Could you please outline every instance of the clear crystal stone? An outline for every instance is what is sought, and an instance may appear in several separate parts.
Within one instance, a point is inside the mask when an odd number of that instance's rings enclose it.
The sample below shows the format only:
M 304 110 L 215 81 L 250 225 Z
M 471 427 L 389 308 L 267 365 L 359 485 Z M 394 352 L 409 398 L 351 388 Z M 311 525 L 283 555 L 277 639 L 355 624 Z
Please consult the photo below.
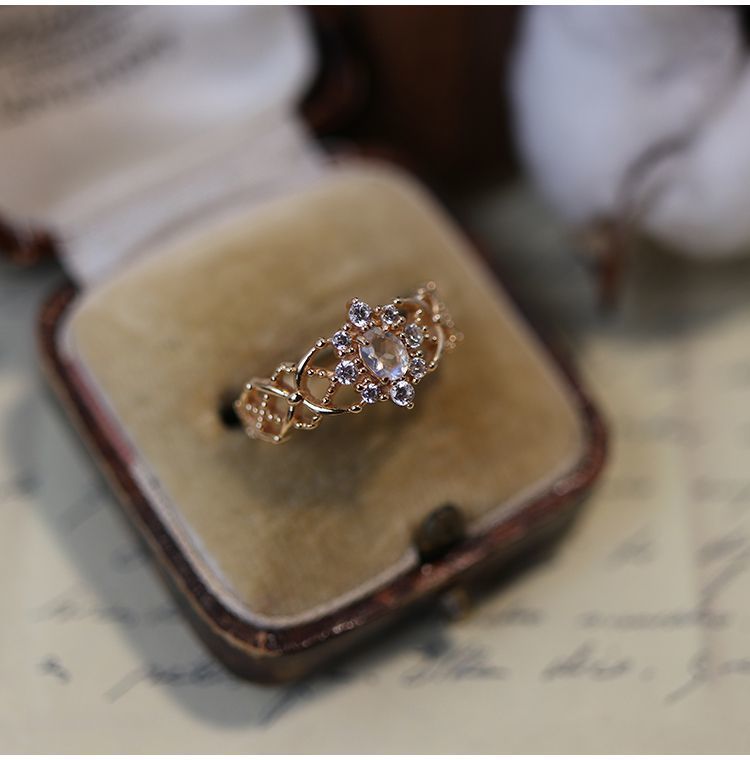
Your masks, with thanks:
M 390 392 L 390 397 L 394 403 L 400 406 L 407 406 L 413 401 L 415 394 L 415 389 L 409 382 L 402 380 L 392 385 Z
M 384 306 L 381 312 L 381 318 L 384 325 L 391 326 L 397 324 L 401 317 L 401 315 L 397 308 L 392 304 Z
M 354 362 L 350 360 L 342 360 L 336 367 L 334 373 L 336 380 L 342 384 L 347 385 L 352 384 L 357 379 L 358 373 L 357 368 Z
M 364 302 L 355 299 L 351 304 L 348 315 L 350 320 L 356 327 L 363 328 L 369 324 L 372 313 L 370 306 Z
M 424 334 L 421 328 L 415 323 L 411 323 L 404 328 L 403 333 L 404 340 L 409 347 L 414 349 L 420 346 L 424 338 Z
M 351 346 L 351 341 L 350 337 L 346 331 L 340 330 L 333 335 L 331 341 L 333 346 L 340 352 L 348 350 Z
M 362 400 L 366 403 L 371 404 L 377 402 L 380 396 L 379 386 L 373 383 L 369 383 L 362 388 L 361 393 Z
M 371 328 L 363 336 L 367 343 L 360 347 L 360 357 L 369 371 L 376 377 L 384 381 L 393 381 L 397 380 L 405 375 L 409 366 L 409 355 L 403 343 L 393 335 L 378 328 Z
M 410 374 L 417 380 L 421 379 L 426 373 L 426 363 L 422 358 L 418 357 L 414 357 L 411 361 L 410 368 Z

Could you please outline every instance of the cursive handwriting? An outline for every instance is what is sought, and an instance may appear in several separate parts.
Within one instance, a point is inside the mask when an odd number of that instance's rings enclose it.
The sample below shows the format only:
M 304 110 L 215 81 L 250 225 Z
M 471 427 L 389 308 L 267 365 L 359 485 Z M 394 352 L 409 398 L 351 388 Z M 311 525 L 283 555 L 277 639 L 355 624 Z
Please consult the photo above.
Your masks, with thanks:
M 58 657 L 54 655 L 47 655 L 39 664 L 39 668 L 42 673 L 51 677 L 64 684 L 70 683 L 71 679 L 71 674 Z
M 598 647 L 595 642 L 588 641 L 581 644 L 570 653 L 553 659 L 542 669 L 541 678 L 548 681 L 563 679 L 585 679 L 597 681 L 614 680 L 631 673 L 635 668 L 635 664 L 631 657 L 616 654 L 605 655 L 597 652 Z
M 38 622 L 50 622 L 69 623 L 89 621 L 107 624 L 112 623 L 126 628 L 147 627 L 177 622 L 179 618 L 176 608 L 171 604 L 166 602 L 141 610 L 125 604 L 105 603 L 88 600 L 79 596 L 75 588 L 63 593 L 43 604 L 33 611 L 33 621 Z
M 589 629 L 605 629 L 630 631 L 673 630 L 691 627 L 710 629 L 724 629 L 731 623 L 732 618 L 730 613 L 717 611 L 705 608 L 691 608 L 693 609 L 646 612 L 613 612 L 591 611 L 581 613 L 578 617 L 578 622 L 581 627 Z
M 485 648 L 475 645 L 465 645 L 449 643 L 440 651 L 435 653 L 423 652 L 423 661 L 407 669 L 401 676 L 401 681 L 405 686 L 416 687 L 441 682 L 454 682 L 474 680 L 506 680 L 509 675 L 509 669 L 494 664 L 490 660 L 489 654 Z
M 745 656 L 718 660 L 706 650 L 702 650 L 690 660 L 688 667 L 688 674 L 686 680 L 665 697 L 665 702 L 671 704 L 681 701 L 692 693 L 713 681 L 733 676 L 750 678 L 750 656 Z
M 123 676 L 105 692 L 105 698 L 111 702 L 116 702 L 139 685 L 146 683 L 153 685 L 167 685 L 173 687 L 185 686 L 200 687 L 209 687 L 219 685 L 225 686 L 238 685 L 225 669 L 215 661 L 202 657 L 197 660 L 186 665 L 164 665 L 156 663 L 134 669 Z

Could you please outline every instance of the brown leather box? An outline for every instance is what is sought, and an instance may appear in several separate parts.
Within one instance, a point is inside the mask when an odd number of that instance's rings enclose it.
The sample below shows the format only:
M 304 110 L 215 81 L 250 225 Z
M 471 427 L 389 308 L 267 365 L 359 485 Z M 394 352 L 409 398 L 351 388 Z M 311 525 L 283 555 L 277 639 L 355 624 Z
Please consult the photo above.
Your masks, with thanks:
M 582 390 L 515 309 L 497 279 L 426 191 L 401 172 L 382 166 L 319 167 L 316 152 L 295 138 L 300 154 L 275 169 L 293 174 L 310 161 L 317 169 L 278 198 L 251 206 L 228 187 L 221 203 L 203 193 L 206 178 L 223 176 L 211 161 L 170 187 L 200 200 L 200 214 L 186 215 L 160 192 L 159 155 L 138 157 L 150 168 L 130 178 L 154 177 L 142 193 L 118 176 L 98 179 L 126 185 L 128 203 L 104 203 L 108 216 L 89 241 L 83 263 L 81 246 L 61 246 L 50 234 L 0 222 L 0 246 L 24 264 L 58 253 L 100 273 L 101 258 L 116 265 L 106 277 L 84 277 L 85 289 L 64 285 L 46 304 L 40 320 L 40 349 L 49 380 L 149 548 L 181 607 L 209 649 L 234 672 L 265 682 L 296 679 L 403 618 L 485 581 L 503 577 L 507 563 L 560 533 L 594 482 L 604 460 L 605 434 L 602 422 Z M 361 414 L 334 418 L 278 447 L 248 439 L 226 414 L 226 400 L 250 377 L 300 357 L 318 337 L 330 335 L 343 321 L 346 301 L 353 296 L 381 304 L 429 280 L 435 281 L 465 339 L 420 386 L 411 412 L 383 402 Z M 323 66 L 306 105 L 307 120 L 319 134 L 339 134 L 365 100 L 366 70 L 377 81 L 377 54 L 363 67 L 323 52 Z M 149 115 L 120 108 L 113 119 L 88 121 L 83 103 L 80 125 L 102 139 L 105 154 L 121 161 L 123 174 L 132 168 L 125 153 L 108 150 L 114 137 L 150 131 Z M 145 217 L 154 224 L 133 250 L 111 233 Z M 211 154 L 222 157 L 227 125 L 220 118 L 209 131 Z M 154 11 L 143 18 L 164 33 L 174 32 L 173 21 Z M 228 11 L 213 18 L 226 33 L 246 17 Z M 236 129 L 248 138 L 236 155 L 268 153 L 249 139 L 254 129 Z M 197 167 L 190 141 L 174 145 L 188 166 Z M 270 138 L 283 126 L 294 137 L 291 121 L 279 121 L 257 132 Z M 300 43 L 281 17 L 265 16 L 273 34 L 284 28 Z M 101 196 L 82 171 L 80 188 L 90 200 Z M 241 179 L 246 164 L 229 165 L 224 179 Z M 181 90 L 193 92 L 195 67 L 190 64 Z M 204 56 L 203 47 L 176 46 L 174 52 Z M 253 105 L 237 87 L 240 111 Z M 45 215 L 19 215 L 48 225 Z M 223 213 L 235 202 L 232 221 Z M 292 98 L 285 88 L 274 99 Z
M 235 219 L 149 253 L 117 275 L 81 294 L 68 287 L 52 296 L 41 318 L 41 350 L 52 384 L 152 552 L 186 614 L 207 646 L 233 671 L 260 681 L 295 679 L 444 594 L 497 575 L 499 566 L 563 528 L 602 467 L 605 444 L 603 424 L 584 394 L 521 317 L 490 270 L 427 193 L 405 175 L 384 166 L 329 169 L 315 183 Z M 281 447 L 250 440 L 222 416 L 222 400 L 251 376 L 300 357 L 316 338 L 330 334 L 344 320 L 344 305 L 351 296 L 382 304 L 427 280 L 435 280 L 466 340 L 419 386 L 415 409 L 410 412 L 384 402 L 359 415 L 326 419 L 317 431 L 301 432 Z

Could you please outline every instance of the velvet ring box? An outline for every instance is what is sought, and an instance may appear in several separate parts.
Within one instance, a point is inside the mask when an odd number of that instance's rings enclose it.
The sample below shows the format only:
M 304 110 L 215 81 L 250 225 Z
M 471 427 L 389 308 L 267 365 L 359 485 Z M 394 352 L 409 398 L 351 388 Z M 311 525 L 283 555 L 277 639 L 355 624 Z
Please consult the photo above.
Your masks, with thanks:
M 284 8 L 137 9 L 124 15 L 115 8 L 48 28 L 86 36 L 107 27 L 107 42 L 90 61 L 82 44 L 80 66 L 41 72 L 53 88 L 69 75 L 74 85 L 102 69 L 97 90 L 61 89 L 77 100 L 46 99 L 0 131 L 0 205 L 12 221 L 27 220 L 56 234 L 60 255 L 78 286 L 65 286 L 48 301 L 41 316 L 41 351 L 48 376 L 198 634 L 222 662 L 241 675 L 268 682 L 299 678 L 384 627 L 443 596 L 498 574 L 498 567 L 562 530 L 593 483 L 603 463 L 605 434 L 601 420 L 585 395 L 517 312 L 495 277 L 429 195 L 404 173 L 381 165 L 333 167 L 293 114 L 315 63 L 301 15 Z M 432 279 L 466 339 L 417 388 L 416 407 L 409 412 L 386 401 L 355 415 L 327 418 L 315 432 L 300 431 L 282 447 L 251 440 L 225 416 L 225 401 L 251 377 L 300 358 L 317 338 L 330 336 L 343 322 L 348 298 L 385 303 Z M 115 58 L 151 39 L 157 52 L 121 81 L 103 76 L 117 69 Z M 70 42 L 52 35 L 28 35 L 43 48 L 34 60 L 55 60 L 56 45 Z M 37 24 L 38 17 L 17 9 L 19 23 Z M 55 157 L 54 170 L 27 157 Z
M 266 205 L 236 222 L 154 254 L 75 299 L 66 291 L 51 300 L 45 312 L 44 350 L 53 383 L 79 423 L 204 641 L 231 669 L 262 681 L 295 678 L 417 605 L 483 573 L 564 523 L 599 471 L 603 446 L 602 425 L 591 407 L 517 313 L 493 277 L 438 208 L 411 180 L 389 168 L 334 169 L 313 186 Z M 410 412 L 384 402 L 359 415 L 327 418 L 316 432 L 300 432 L 282 447 L 253 441 L 221 419 L 221 399 L 251 376 L 301 356 L 316 337 L 329 335 L 344 320 L 344 304 L 353 295 L 380 304 L 430 278 L 438 284 L 466 338 L 418 388 L 416 408 Z M 424 556 L 414 536 L 444 505 L 454 505 L 467 527 L 434 556 Z

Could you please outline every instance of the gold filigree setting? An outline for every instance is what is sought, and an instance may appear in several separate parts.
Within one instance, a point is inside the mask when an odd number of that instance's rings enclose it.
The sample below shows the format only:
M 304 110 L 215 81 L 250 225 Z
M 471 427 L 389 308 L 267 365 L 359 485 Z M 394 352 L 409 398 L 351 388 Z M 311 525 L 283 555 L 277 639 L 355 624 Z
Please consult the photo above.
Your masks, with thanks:
M 389 400 L 396 405 L 410 409 L 414 406 L 415 388 L 425 376 L 436 370 L 445 352 L 453 349 L 463 336 L 458 332 L 444 304 L 438 299 L 435 284 L 430 282 L 411 295 L 374 308 L 359 299 L 351 299 L 347 305 L 347 322 L 328 338 L 320 338 L 296 364 L 282 363 L 269 378 L 255 378 L 247 383 L 233 407 L 247 434 L 252 438 L 276 444 L 284 442 L 294 430 L 314 430 L 325 415 L 361 412 L 368 405 Z

